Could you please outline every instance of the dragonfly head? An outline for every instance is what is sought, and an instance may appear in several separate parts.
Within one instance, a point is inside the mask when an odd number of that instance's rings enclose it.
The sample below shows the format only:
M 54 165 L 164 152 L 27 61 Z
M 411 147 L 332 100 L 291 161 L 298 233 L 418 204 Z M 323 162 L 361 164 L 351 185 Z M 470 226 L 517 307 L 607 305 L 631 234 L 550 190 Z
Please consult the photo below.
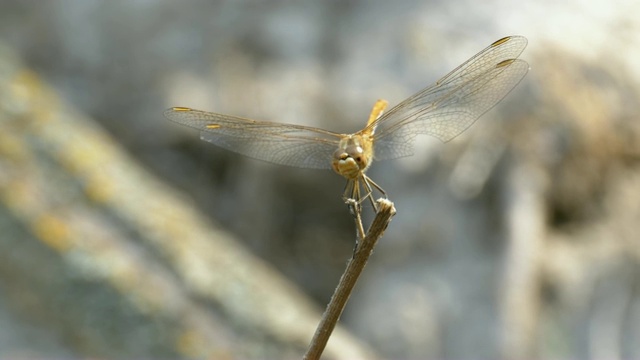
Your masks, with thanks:
M 370 140 L 366 139 L 359 135 L 348 135 L 340 141 L 338 149 L 333 153 L 332 166 L 334 171 L 348 179 L 355 179 L 369 167 L 372 157 L 372 145 Z

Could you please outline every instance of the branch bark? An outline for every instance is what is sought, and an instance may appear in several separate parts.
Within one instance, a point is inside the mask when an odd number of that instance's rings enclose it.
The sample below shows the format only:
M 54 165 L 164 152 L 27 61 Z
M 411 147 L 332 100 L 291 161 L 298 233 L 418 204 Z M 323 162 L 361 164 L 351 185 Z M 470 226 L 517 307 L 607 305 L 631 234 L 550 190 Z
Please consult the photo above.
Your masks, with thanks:
M 316 330 L 309 347 L 303 359 L 312 360 L 319 359 L 343 311 L 355 285 L 367 262 L 377 242 L 383 235 L 392 218 L 396 212 L 393 203 L 385 199 L 378 200 L 379 209 L 367 234 L 357 248 L 352 258 L 349 262 L 329 303 Z

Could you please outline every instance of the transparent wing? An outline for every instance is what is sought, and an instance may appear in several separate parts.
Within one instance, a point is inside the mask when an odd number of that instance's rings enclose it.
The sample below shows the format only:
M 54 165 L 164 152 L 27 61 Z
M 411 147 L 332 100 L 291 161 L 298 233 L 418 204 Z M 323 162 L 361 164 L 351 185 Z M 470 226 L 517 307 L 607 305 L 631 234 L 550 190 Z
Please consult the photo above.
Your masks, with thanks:
M 513 89 L 528 72 L 529 66 L 525 61 L 517 59 L 527 45 L 526 37 L 512 36 L 498 40 L 471 58 L 434 84 L 412 96 L 393 108 L 369 126 L 375 128 L 374 138 L 375 144 L 375 158 L 381 160 L 413 155 L 413 144 L 417 135 L 424 134 L 433 136 L 444 142 L 451 140 L 471 126 L 477 119 L 501 100 Z
M 257 159 L 279 164 L 303 168 L 330 169 L 333 152 L 337 149 L 340 135 L 324 130 L 310 127 L 253 120 L 179 107 L 175 107 L 165 111 L 164 115 L 170 120 L 200 130 L 201 139 L 235 152 Z

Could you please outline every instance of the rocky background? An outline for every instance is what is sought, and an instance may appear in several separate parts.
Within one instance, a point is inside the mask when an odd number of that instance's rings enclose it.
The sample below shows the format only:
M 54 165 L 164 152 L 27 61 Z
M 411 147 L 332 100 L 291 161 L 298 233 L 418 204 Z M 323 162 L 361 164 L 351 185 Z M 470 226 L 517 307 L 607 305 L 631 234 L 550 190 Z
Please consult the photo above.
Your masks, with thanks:
M 510 2 L 434 1 L 233 1 L 3 1 L 0 5 L 0 357 L 79 358 L 300 358 L 353 248 L 355 235 L 352 219 L 341 200 L 344 180 L 331 172 L 288 168 L 248 159 L 198 140 L 198 134 L 166 121 L 161 112 L 169 106 L 183 106 L 265 120 L 315 126 L 346 133 L 361 129 L 376 98 L 386 98 L 392 105 L 428 85 L 495 40 L 517 33 L 530 39 L 522 58 L 532 65 L 529 74 L 509 96 L 460 137 L 444 145 L 432 139 L 421 139 L 415 157 L 374 164 L 368 174 L 387 191 L 398 212 L 373 256 L 326 351 L 327 358 L 558 358 L 640 358 L 640 74 L 636 62 L 640 55 L 639 5 L 631 1 Z

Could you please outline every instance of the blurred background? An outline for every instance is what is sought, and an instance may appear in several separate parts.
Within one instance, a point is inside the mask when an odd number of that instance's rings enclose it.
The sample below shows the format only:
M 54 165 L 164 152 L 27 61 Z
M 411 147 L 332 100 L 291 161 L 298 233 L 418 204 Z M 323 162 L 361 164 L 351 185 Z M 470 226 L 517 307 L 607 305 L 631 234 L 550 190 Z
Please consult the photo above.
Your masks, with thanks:
M 315 126 L 346 134 L 361 129 L 376 99 L 384 98 L 393 105 L 430 84 L 497 39 L 510 35 L 526 35 L 530 44 L 521 57 L 531 65 L 530 72 L 508 97 L 450 144 L 421 138 L 414 157 L 374 164 L 368 174 L 387 191 L 398 212 L 370 260 L 326 352 L 326 358 L 479 358 L 640 358 L 640 127 L 639 116 L 640 5 L 633 1 L 416 1 L 99 1 L 56 0 L 44 2 L 2 0 L 0 8 L 0 357 L 111 358 L 300 358 L 354 247 L 355 228 L 341 197 L 345 180 L 331 172 L 289 168 L 249 159 L 200 141 L 197 133 L 164 120 L 162 110 L 176 105 L 264 120 Z

